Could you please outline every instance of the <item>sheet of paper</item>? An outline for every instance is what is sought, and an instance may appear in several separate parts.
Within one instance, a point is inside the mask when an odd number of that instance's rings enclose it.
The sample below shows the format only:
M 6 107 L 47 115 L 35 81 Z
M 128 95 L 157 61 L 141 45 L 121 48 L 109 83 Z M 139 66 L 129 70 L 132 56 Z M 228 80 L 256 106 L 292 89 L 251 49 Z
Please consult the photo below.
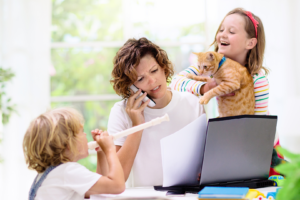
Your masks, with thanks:
M 186 193 L 184 197 L 182 196 L 178 196 L 174 197 L 166 196 L 167 191 L 164 192 L 160 191 L 155 191 L 153 187 L 135 187 L 133 188 L 126 188 L 126 190 L 122 193 L 118 195 L 112 195 L 104 194 L 92 195 L 90 196 L 90 200 L 197 200 L 198 194 Z
M 204 114 L 180 130 L 171 135 L 164 138 L 160 140 L 161 146 L 162 159 L 163 173 L 163 185 L 164 187 L 180 185 L 194 185 L 199 184 L 198 178 L 198 174 L 201 172 L 201 168 L 203 159 L 203 154 L 206 136 L 207 122 L 206 115 Z

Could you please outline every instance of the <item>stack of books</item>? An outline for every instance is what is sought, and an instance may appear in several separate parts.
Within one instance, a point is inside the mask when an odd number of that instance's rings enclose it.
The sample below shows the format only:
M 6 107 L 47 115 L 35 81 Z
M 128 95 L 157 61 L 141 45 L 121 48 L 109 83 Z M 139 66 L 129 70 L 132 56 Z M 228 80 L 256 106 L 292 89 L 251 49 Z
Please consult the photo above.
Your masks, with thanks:
M 198 194 L 198 199 L 201 200 L 247 200 L 247 198 L 245 198 L 249 190 L 249 188 L 245 187 L 205 187 L 205 188 L 201 190 Z

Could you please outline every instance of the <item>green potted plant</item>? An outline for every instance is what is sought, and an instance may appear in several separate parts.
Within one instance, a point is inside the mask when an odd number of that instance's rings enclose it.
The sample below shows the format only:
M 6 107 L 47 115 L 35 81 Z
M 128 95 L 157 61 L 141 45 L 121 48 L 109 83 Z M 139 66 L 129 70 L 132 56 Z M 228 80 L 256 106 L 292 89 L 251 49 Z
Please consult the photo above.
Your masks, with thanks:
M 5 91 L 6 83 L 10 81 L 15 75 L 14 74 L 9 67 L 9 69 L 3 69 L 1 66 L 0 68 L 0 105 L 0 109 L 2 113 L 2 123 L 4 124 L 8 123 L 10 115 L 14 110 L 14 106 L 12 105 L 10 105 L 11 98 L 8 98 L 6 93 Z
M 300 154 L 296 154 L 292 153 L 285 149 L 281 147 L 277 147 L 278 152 L 284 156 L 284 157 L 289 159 L 289 162 L 284 163 L 279 165 L 275 168 L 276 171 L 285 176 L 285 179 L 283 183 L 283 186 L 279 191 L 276 196 L 276 200 L 299 200 L 300 198 Z
M 12 113 L 13 112 L 15 111 L 14 107 L 15 106 L 11 104 L 11 98 L 8 97 L 5 91 L 6 84 L 15 76 L 13 72 L 12 72 L 10 68 L 6 69 L 3 69 L 1 66 L 0 69 L 0 115 L 2 119 L 1 123 L 0 125 L 7 124 Z M 1 134 L 3 133 L 0 133 L 0 144 L 1 142 Z M 0 162 L 2 160 L 0 156 Z

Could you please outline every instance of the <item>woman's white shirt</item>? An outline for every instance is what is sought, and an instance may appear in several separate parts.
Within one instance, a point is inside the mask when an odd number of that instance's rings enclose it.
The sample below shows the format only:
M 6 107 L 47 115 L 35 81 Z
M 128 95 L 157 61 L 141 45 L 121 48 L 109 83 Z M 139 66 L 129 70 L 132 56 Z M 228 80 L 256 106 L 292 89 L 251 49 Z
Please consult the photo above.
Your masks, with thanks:
M 163 116 L 167 113 L 171 121 L 167 122 L 162 122 L 161 124 L 147 128 L 143 132 L 141 142 L 136 157 L 134 161 L 132 170 L 133 176 L 133 186 L 137 187 L 140 186 L 147 186 L 162 185 L 163 181 L 162 166 L 160 139 L 174 133 L 188 124 L 205 112 L 203 106 L 199 104 L 199 98 L 189 93 L 184 93 L 172 90 L 172 98 L 169 104 L 165 107 L 161 109 L 153 109 L 146 107 L 144 113 L 145 121 L 147 122 L 155 118 Z M 125 100 L 115 103 L 111 111 L 108 123 L 108 133 L 112 135 L 132 127 L 132 122 L 125 110 L 126 104 Z M 126 140 L 126 136 L 115 141 L 115 145 L 122 146 Z
M 68 162 L 58 166 L 49 173 L 46 178 L 43 182 L 38 190 L 36 195 L 35 200 L 83 200 L 86 192 L 100 179 L 101 175 L 90 171 L 86 168 L 80 164 L 76 162 Z

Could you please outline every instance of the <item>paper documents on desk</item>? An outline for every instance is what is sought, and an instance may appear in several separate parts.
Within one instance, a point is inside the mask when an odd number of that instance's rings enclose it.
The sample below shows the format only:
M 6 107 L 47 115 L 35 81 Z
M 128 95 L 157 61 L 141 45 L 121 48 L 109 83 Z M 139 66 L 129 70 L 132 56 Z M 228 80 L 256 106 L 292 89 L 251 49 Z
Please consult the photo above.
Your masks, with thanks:
M 160 140 L 161 146 L 162 159 L 163 175 L 163 186 L 166 187 L 180 185 L 194 185 L 199 184 L 198 175 L 201 171 L 202 164 L 203 158 L 203 154 L 206 136 L 207 122 L 206 115 L 204 114 L 183 128 L 179 130 L 173 134 L 164 138 Z
M 115 195 L 115 197 L 114 197 L 107 195 L 103 195 L 99 196 L 94 196 L 89 200 L 171 200 L 170 198 L 162 197 L 150 197 L 152 196 L 148 197 L 119 197 Z
M 126 188 L 126 190 L 122 193 L 118 195 L 100 194 L 96 195 L 92 195 L 90 196 L 90 200 L 171 200 L 165 196 L 167 194 L 163 192 L 154 191 L 153 187 L 149 188 L 145 187 L 137 187 L 135 188 Z

